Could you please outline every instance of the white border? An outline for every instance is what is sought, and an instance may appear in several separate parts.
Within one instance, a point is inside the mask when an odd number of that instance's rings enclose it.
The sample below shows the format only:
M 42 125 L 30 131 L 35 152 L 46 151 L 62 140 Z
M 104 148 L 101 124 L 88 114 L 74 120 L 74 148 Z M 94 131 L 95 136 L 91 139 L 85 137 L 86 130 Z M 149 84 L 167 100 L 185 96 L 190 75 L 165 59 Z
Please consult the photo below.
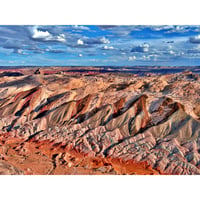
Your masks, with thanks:
M 88 0 L 54 0 L 56 1 L 48 0 L 7 0 L 0 3 L 0 24 L 27 24 L 48 25 L 57 24 L 55 25 L 64 24 L 113 24 L 126 25 L 141 24 L 139 25 L 148 24 L 154 25 L 157 24 L 199 24 L 199 5 L 198 0 L 165 0 L 167 1 L 159 0 Z
M 108 24 L 129 25 L 140 24 L 138 25 L 177 24 L 200 24 L 199 12 L 199 5 L 198 0 L 183 1 L 173 0 L 140 0 L 136 1 L 132 0 L 76 0 L 58 0 L 54 1 L 46 0 L 7 0 L 0 3 L 0 24 L 4 25 L 6 24 L 11 25 L 15 24 L 19 25 L 30 24 L 46 25 L 57 24 L 81 24 Z M 1 199 L 61 199 L 94 199 L 107 199 L 111 200 L 120 199 L 163 199 L 194 199 L 198 194 L 198 176 L 1 176 L 0 186 L 1 194 Z

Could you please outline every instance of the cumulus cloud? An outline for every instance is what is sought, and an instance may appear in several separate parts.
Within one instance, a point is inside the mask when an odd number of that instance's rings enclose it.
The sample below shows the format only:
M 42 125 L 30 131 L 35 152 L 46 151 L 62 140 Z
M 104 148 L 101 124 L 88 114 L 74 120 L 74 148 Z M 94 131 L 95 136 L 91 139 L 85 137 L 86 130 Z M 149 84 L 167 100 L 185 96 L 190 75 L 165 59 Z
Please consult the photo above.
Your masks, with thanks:
M 165 31 L 163 32 L 169 34 L 172 33 L 185 33 L 190 31 L 199 32 L 199 28 L 198 26 L 190 25 L 162 25 L 158 26 L 150 26 L 151 30 L 156 31 Z
M 137 46 L 133 47 L 131 50 L 131 52 L 143 52 L 144 53 L 149 51 L 149 44 L 145 43 L 144 44 Z
M 169 53 L 170 55 L 174 55 L 176 53 L 172 50 L 170 50 Z
M 199 32 L 199 26 L 189 25 L 174 25 L 170 28 L 171 29 L 166 32 L 167 33 L 180 33 L 195 32 Z
M 84 44 L 83 40 L 79 39 L 77 41 L 78 46 L 79 45 L 83 45 Z
M 150 56 L 149 55 L 147 56 L 144 55 L 139 59 L 144 60 L 150 60 Z
M 130 56 L 128 59 L 128 61 L 131 61 L 136 60 L 136 56 Z
M 51 34 L 47 31 L 42 31 L 38 30 L 35 28 L 34 27 L 33 32 L 32 38 L 37 39 L 45 39 L 51 37 Z
M 188 30 L 189 29 L 185 26 L 180 26 L 176 25 L 178 26 L 173 26 L 169 29 L 171 30 L 169 30 L 165 33 L 175 33 L 173 32 L 180 33 L 187 32 Z
M 100 42 L 105 43 L 103 44 L 107 44 L 110 43 L 109 39 L 108 39 L 104 37 L 102 37 L 101 39 L 100 37 Z
M 109 44 L 110 43 L 109 39 L 105 37 L 102 37 L 98 38 L 100 37 L 94 38 L 86 38 L 86 36 L 83 40 L 85 44 L 91 45 L 96 44 Z
M 20 49 L 14 49 L 13 53 L 20 54 L 22 53 L 22 50 Z
M 159 31 L 166 30 L 173 29 L 173 25 L 163 25 L 159 26 L 150 26 L 151 29 L 155 31 Z
M 73 48 L 88 48 L 97 47 L 97 45 L 104 44 L 109 44 L 110 42 L 108 38 L 104 37 L 88 37 L 84 36 L 80 37 L 80 35 L 78 39 L 77 37 L 76 40 L 71 39 L 70 41 L 69 39 L 67 43 L 65 43 L 68 47 Z
M 45 26 L 0 26 L 0 52 L 5 56 L 11 56 L 9 59 L 17 58 L 22 59 L 27 59 L 27 63 L 31 58 L 33 63 L 39 63 L 40 57 L 44 64 L 44 58 L 55 59 L 55 63 L 64 61 L 62 53 L 65 53 L 65 58 L 67 59 L 76 56 L 76 63 L 82 64 L 83 62 L 88 63 L 91 58 L 98 60 L 99 59 L 100 64 L 110 64 L 112 56 L 119 65 L 132 63 L 130 61 L 137 63 L 146 63 L 157 59 L 157 61 L 174 62 L 176 58 L 185 59 L 196 57 L 200 59 L 200 50 L 197 48 L 200 43 L 200 26 L 122 26 L 108 25 L 96 27 L 86 26 Z M 28 54 L 33 55 L 30 57 L 22 56 Z M 51 65 L 50 61 L 46 61 Z M 13 58 L 12 57 L 13 53 L 15 54 Z M 154 54 L 158 55 L 157 58 Z M 78 59 L 82 55 L 84 56 Z M 18 58 L 16 55 L 19 54 Z M 61 54 L 59 58 L 59 53 Z
M 196 44 L 200 43 L 200 35 L 195 36 L 191 37 L 189 39 L 190 44 L 191 43 L 195 43 L 193 44 L 198 43 Z
M 31 37 L 33 38 L 31 39 L 42 41 L 47 41 L 62 42 L 66 42 L 66 39 L 64 34 L 54 35 L 53 35 L 47 31 L 43 31 L 38 29 L 37 27 L 33 27 L 31 31 L 32 33 Z
M 112 46 L 108 46 L 106 45 L 101 48 L 104 50 L 113 50 L 115 48 Z
M 15 49 L 14 48 L 13 53 L 24 55 L 28 55 L 28 53 L 26 53 L 21 49 Z

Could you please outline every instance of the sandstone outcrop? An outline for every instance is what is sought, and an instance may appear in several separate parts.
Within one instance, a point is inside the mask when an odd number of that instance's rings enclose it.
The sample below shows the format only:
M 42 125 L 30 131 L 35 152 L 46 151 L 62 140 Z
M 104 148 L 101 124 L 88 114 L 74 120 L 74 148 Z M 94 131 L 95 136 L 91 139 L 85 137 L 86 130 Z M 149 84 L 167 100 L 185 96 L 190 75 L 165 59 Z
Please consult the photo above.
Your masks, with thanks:
M 23 74 L 19 76 L 3 76 L 0 81 L 0 174 L 7 174 L 200 174 L 200 80 L 198 74 L 188 73 L 181 73 L 157 76 L 136 76 L 132 74 L 110 73 L 88 74 L 80 73 L 76 74 L 51 72 L 52 68 L 44 69 L 50 73 L 30 74 L 26 71 L 19 71 Z

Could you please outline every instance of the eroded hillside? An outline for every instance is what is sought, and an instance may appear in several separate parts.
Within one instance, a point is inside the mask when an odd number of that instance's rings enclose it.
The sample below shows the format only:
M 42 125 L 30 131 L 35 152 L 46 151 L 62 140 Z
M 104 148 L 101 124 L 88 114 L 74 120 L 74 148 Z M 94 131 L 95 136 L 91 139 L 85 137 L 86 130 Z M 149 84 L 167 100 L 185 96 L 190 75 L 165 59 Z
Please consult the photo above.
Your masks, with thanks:
M 188 72 L 160 76 L 156 75 L 139 77 L 132 74 L 106 73 L 76 73 L 60 72 L 50 69 L 45 72 L 41 70 L 34 74 L 34 70 L 21 70 L 16 74 L 2 72 L 0 82 L 0 174 L 7 174 L 200 174 L 200 79 L 199 75 Z

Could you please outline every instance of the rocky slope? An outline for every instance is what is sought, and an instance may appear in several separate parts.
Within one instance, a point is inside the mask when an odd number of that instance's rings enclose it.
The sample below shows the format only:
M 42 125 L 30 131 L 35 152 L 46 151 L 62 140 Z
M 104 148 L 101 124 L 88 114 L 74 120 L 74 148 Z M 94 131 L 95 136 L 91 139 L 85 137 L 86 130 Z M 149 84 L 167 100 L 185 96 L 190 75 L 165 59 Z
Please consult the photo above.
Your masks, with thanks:
M 200 79 L 199 75 L 187 72 L 159 76 L 155 75 L 138 77 L 132 74 L 114 73 L 80 73 L 62 72 L 58 69 L 51 68 L 44 71 L 38 69 L 36 74 L 32 69 L 22 69 L 11 72 L 1 72 L 0 78 L 0 174 L 7 174 L 200 174 Z

